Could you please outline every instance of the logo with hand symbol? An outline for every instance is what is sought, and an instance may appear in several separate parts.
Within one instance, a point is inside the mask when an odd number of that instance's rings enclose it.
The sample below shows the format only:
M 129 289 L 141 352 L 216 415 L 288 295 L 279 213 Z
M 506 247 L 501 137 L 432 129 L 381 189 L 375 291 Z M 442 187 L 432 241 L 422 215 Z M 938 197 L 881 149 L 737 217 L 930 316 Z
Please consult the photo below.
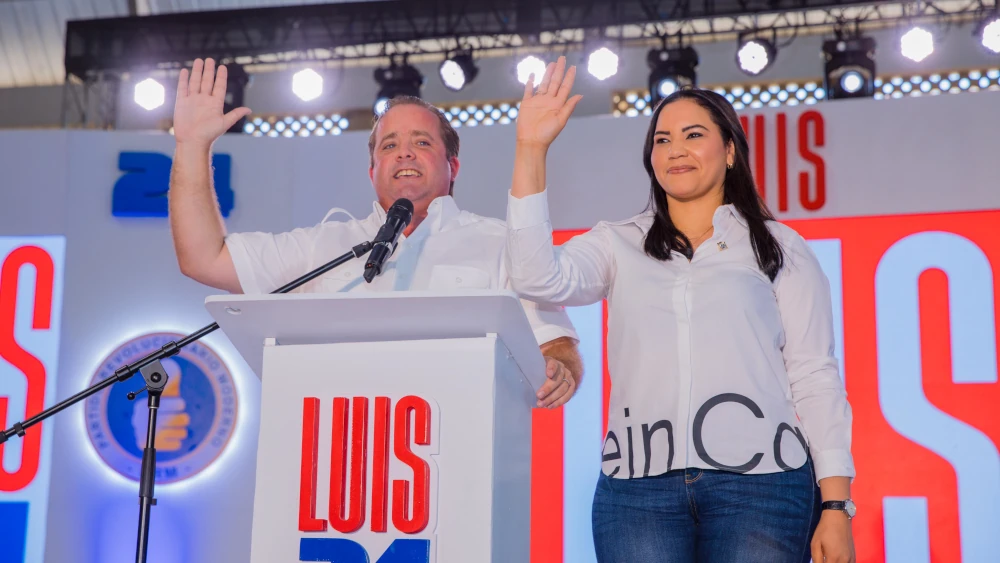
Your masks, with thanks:
M 179 481 L 197 474 L 214 462 L 231 439 L 237 416 L 237 397 L 231 373 L 216 353 L 200 341 L 184 348 L 175 356 L 161 360 L 168 379 L 161 396 L 157 415 L 155 447 L 157 451 L 156 483 L 167 483 Z M 135 481 L 139 480 L 142 456 L 148 429 L 148 397 L 144 392 L 131 402 L 127 397 L 128 391 L 135 391 L 142 387 L 142 376 L 137 374 L 125 382 L 116 384 L 87 400 L 85 410 L 88 435 L 101 458 L 115 471 Z M 184 335 L 169 333 L 153 333 L 129 340 L 106 357 L 91 382 L 97 382 L 113 375 L 115 369 L 126 363 L 131 363 L 157 350 L 169 341 L 181 339 Z

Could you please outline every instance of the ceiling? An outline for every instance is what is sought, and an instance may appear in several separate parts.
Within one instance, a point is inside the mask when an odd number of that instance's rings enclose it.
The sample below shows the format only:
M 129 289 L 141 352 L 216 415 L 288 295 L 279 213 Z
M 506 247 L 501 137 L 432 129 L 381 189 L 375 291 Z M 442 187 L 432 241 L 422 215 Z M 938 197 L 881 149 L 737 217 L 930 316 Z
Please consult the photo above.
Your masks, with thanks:
M 129 4 L 135 5 L 135 15 L 142 16 L 176 13 L 343 2 L 348 0 L 0 0 L 0 88 L 60 85 L 64 79 L 64 41 L 67 20 L 86 20 L 129 16 Z M 996 0 L 937 0 L 921 3 L 923 13 L 928 10 L 959 14 L 974 9 L 976 5 L 996 6 Z M 857 0 L 866 17 L 885 10 L 887 17 L 893 9 L 898 11 L 913 3 L 898 0 L 882 2 Z M 815 12 L 822 22 L 829 21 L 831 16 L 822 10 L 801 11 L 803 22 L 807 22 L 809 14 Z M 853 4 L 852 0 L 840 0 L 845 4 Z M 767 0 L 776 4 L 782 0 Z M 779 27 L 780 21 L 771 24 Z M 783 14 L 774 14 L 780 19 Z
M 0 0 L 0 88 L 57 85 L 64 81 L 64 41 L 66 21 L 129 16 L 129 0 Z M 151 15 L 171 13 L 323 3 L 330 3 L 332 0 L 135 0 L 137 15 Z

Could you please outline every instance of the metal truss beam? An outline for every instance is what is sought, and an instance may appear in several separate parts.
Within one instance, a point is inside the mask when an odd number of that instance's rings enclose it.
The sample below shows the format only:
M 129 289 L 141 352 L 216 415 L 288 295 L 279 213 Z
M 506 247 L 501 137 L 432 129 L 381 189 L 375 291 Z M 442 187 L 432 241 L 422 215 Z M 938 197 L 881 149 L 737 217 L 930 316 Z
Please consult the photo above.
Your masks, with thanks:
M 820 11 L 881 3 L 838 0 L 561 0 L 396 0 L 189 13 L 67 22 L 65 61 L 67 73 L 84 79 L 94 72 L 162 68 L 182 65 L 200 56 L 249 63 L 313 56 L 313 52 L 322 51 L 335 58 L 354 58 L 397 52 L 442 53 L 459 43 L 480 43 L 479 48 L 504 48 L 560 42 L 565 30 L 591 29 L 614 34 L 614 27 L 623 30 L 702 20 L 745 18 L 792 12 Z M 484 42 L 475 38 L 494 38 Z

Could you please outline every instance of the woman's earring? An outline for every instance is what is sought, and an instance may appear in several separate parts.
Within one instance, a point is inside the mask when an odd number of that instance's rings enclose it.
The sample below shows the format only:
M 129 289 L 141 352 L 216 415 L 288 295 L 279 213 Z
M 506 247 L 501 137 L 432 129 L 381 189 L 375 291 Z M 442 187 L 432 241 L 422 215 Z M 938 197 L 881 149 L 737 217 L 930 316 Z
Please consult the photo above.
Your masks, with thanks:
M 732 163 L 728 163 L 730 164 L 727 164 L 727 169 L 731 169 L 733 168 L 733 164 Z

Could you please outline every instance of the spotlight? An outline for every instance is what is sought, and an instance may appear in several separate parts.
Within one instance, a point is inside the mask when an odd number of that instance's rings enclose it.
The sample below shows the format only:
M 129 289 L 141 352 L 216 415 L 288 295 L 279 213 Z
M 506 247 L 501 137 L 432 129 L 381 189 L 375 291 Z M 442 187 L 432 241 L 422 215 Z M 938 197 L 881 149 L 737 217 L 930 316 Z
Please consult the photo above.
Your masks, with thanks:
M 319 97 L 323 91 L 323 77 L 314 70 L 308 68 L 297 72 L 293 75 L 292 82 L 292 90 L 302 101 L 310 101 Z
M 650 69 L 649 84 L 651 106 L 679 89 L 696 85 L 696 68 L 699 62 L 698 54 L 692 47 L 651 49 L 647 55 L 647 64 Z
M 904 56 L 916 62 L 920 62 L 934 52 L 933 36 L 930 32 L 919 27 L 914 27 L 901 37 L 900 46 L 901 52 Z
M 599 80 L 604 80 L 613 76 L 618 72 L 619 62 L 619 56 L 605 45 L 592 51 L 589 56 L 587 67 L 589 73 Z
M 529 55 L 520 61 L 517 65 L 517 79 L 522 84 L 526 84 L 530 75 L 534 74 L 534 85 L 537 86 L 542 81 L 546 68 L 546 63 L 534 55 Z
M 379 68 L 374 71 L 374 77 L 380 88 L 373 106 L 373 110 L 377 116 L 385 112 L 389 100 L 400 95 L 419 97 L 424 78 L 422 74 L 414 67 L 408 64 L 404 59 L 402 64 L 397 64 L 394 58 L 388 68 Z
M 439 68 L 439 73 L 442 83 L 449 89 L 455 91 L 459 91 L 474 80 L 478 73 L 478 69 L 474 64 L 471 51 L 462 51 L 456 53 L 442 62 Z
M 824 41 L 822 49 L 825 62 L 824 87 L 828 99 L 835 99 L 861 97 L 872 97 L 874 93 L 875 65 L 875 40 L 869 37 L 853 37 L 853 38 Z
M 134 91 L 134 99 L 137 104 L 148 111 L 155 109 L 163 105 L 165 101 L 165 87 L 157 81 L 151 78 L 148 78 L 136 84 Z
M 983 22 L 981 26 L 981 41 L 982 45 L 994 53 L 1000 54 L 1000 14 L 995 14 Z
M 753 76 L 758 75 L 771 65 L 775 59 L 776 55 L 776 49 L 773 42 L 769 40 L 761 38 L 749 38 L 745 39 L 741 39 L 737 53 L 737 65 L 746 73 Z

